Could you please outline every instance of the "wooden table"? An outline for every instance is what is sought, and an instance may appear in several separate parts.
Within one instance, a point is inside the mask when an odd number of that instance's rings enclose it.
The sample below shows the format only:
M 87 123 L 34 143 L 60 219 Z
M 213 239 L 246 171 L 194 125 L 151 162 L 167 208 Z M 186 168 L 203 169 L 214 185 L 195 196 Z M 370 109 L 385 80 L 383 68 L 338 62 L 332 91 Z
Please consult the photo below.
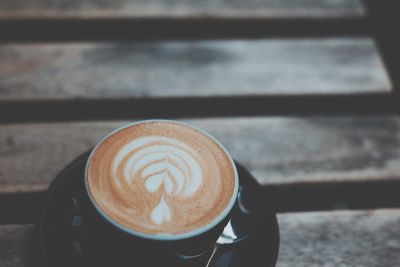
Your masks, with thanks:
M 249 169 L 275 201 L 281 233 L 281 247 L 277 266 L 398 266 L 400 262 L 400 148 L 399 93 L 392 88 L 399 88 L 399 54 L 395 52 L 400 46 L 393 33 L 395 19 L 393 1 L 324 0 L 204 1 L 155 0 L 73 1 L 15 0 L 0 2 L 0 267 L 32 266 L 33 226 L 46 189 L 53 178 L 72 159 L 94 145 L 97 140 L 111 130 L 133 120 L 158 117 L 180 119 L 201 127 L 217 137 L 240 162 Z

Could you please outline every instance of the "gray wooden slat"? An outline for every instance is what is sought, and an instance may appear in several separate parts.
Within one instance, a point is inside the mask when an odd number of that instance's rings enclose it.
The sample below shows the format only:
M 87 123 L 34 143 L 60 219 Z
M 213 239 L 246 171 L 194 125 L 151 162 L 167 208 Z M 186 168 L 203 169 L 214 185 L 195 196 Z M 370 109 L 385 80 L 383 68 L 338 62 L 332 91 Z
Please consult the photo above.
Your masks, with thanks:
M 399 179 L 400 169 L 400 120 L 394 117 L 330 118 L 286 118 L 276 117 L 270 118 L 194 119 L 185 121 L 204 129 L 213 135 L 224 144 L 234 157 L 250 170 L 260 183 L 269 185 L 355 181 Z M 126 122 L 89 122 L 85 123 L 21 124 L 0 125 L 0 192 L 7 193 L 45 189 L 58 172 L 70 161 L 79 154 L 93 146 L 97 140 L 115 128 L 125 124 Z
M 347 267 L 361 266 L 370 267 L 378 266 L 385 267 L 397 266 L 400 260 L 400 209 L 387 210 L 344 211 L 324 212 L 290 213 L 277 215 L 280 227 L 281 244 L 277 267 L 322 267 L 338 266 Z M 0 265 L 4 267 L 24 267 L 29 266 L 29 249 L 28 244 L 31 240 L 32 225 L 7 225 L 0 227 Z
M 0 45 L 0 100 L 24 100 L 94 98 L 98 99 L 131 97 L 136 98 L 159 97 L 257 95 L 314 94 L 342 94 L 376 92 L 388 92 L 391 86 L 375 46 L 370 38 L 344 38 L 319 40 L 313 39 L 294 40 L 212 41 L 148 42 L 142 43 L 58 44 Z
M 34 225 L 0 225 L 0 266 L 9 267 L 25 267 L 32 266 L 31 261 L 31 246 L 33 237 L 34 229 Z
M 350 211 L 325 212 L 290 214 L 286 214 L 278 215 L 278 219 L 281 229 L 281 248 L 279 257 L 277 267 L 304 267 L 357 266 L 372 267 L 376 266 L 387 267 L 398 266 L 400 261 L 400 228 L 398 227 L 400 223 L 400 210 L 396 209 L 391 210 Z
M 14 0 L 12 1 L 0 1 L 0 18 L 37 17 L 81 17 L 85 18 L 96 17 L 132 17 L 136 18 L 151 17 L 171 17 L 178 18 L 187 17 L 191 18 L 196 17 L 264 17 L 268 18 L 273 17 L 327 17 L 360 16 L 364 12 L 359 0 L 272 0 L 231 1 L 223 0 L 186 1 L 178 0 L 150 0 L 146 1 L 134 0 L 117 0 L 112 1 L 90 0 L 83 1 L 41 0 Z

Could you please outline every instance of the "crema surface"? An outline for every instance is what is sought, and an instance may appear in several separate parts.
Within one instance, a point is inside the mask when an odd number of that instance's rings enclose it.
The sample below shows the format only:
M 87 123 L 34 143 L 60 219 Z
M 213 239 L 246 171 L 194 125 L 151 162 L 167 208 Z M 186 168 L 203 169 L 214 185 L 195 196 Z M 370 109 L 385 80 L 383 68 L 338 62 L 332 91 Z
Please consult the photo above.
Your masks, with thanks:
M 179 234 L 189 232 L 206 225 L 213 221 L 227 206 L 234 192 L 235 182 L 235 172 L 229 157 L 221 147 L 211 138 L 191 127 L 177 123 L 164 121 L 150 121 L 129 126 L 113 133 L 100 143 L 92 154 L 88 163 L 86 180 L 89 193 L 97 206 L 108 218 L 129 229 L 146 234 Z

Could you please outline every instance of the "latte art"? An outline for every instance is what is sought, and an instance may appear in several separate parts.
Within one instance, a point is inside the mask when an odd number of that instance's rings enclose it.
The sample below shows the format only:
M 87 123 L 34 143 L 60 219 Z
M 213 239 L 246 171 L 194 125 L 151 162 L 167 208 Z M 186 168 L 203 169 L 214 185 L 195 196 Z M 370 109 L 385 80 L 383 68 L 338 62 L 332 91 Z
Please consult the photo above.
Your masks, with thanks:
M 144 186 L 149 193 L 153 193 L 160 190 L 163 192 L 158 205 L 151 211 L 151 218 L 152 222 L 158 225 L 166 221 L 170 221 L 172 216 L 168 204 L 164 198 L 164 194 L 171 196 L 183 196 L 187 197 L 192 195 L 198 190 L 202 180 L 202 172 L 198 160 L 198 155 L 193 149 L 183 143 L 173 139 L 160 136 L 153 136 L 149 137 L 143 137 L 126 144 L 116 156 L 113 165 L 113 175 L 117 185 L 120 189 L 120 193 L 123 194 L 125 189 L 119 181 L 123 179 L 128 184 L 142 182 L 142 180 L 135 179 L 138 175 L 144 179 Z M 117 170 L 122 169 L 122 177 L 118 175 Z
M 117 225 L 136 233 L 156 235 L 177 235 L 187 233 L 206 226 L 217 220 L 218 216 L 226 214 L 233 204 L 232 200 L 237 191 L 237 177 L 232 161 L 223 148 L 212 138 L 198 130 L 182 124 L 169 121 L 149 121 L 149 122 L 134 124 L 114 132 L 101 141 L 96 147 L 89 158 L 86 171 L 86 185 L 90 197 L 95 206 L 106 219 Z

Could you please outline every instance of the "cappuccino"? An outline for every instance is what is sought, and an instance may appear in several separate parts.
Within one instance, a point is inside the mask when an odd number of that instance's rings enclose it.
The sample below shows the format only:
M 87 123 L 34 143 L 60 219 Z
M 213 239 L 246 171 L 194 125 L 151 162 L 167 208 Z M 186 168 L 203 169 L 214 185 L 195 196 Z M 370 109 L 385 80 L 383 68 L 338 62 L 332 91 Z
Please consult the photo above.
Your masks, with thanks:
M 210 136 L 199 130 L 190 126 L 172 121 L 156 120 L 133 124 L 112 133 L 100 142 L 93 151 L 88 162 L 86 172 L 86 184 L 89 195 L 92 201 L 97 208 L 109 221 L 133 232 L 151 235 L 177 235 L 191 232 L 203 228 L 217 220 L 221 214 L 226 213 L 232 206 L 232 200 L 237 192 L 237 177 L 236 170 L 231 158 L 220 144 Z

